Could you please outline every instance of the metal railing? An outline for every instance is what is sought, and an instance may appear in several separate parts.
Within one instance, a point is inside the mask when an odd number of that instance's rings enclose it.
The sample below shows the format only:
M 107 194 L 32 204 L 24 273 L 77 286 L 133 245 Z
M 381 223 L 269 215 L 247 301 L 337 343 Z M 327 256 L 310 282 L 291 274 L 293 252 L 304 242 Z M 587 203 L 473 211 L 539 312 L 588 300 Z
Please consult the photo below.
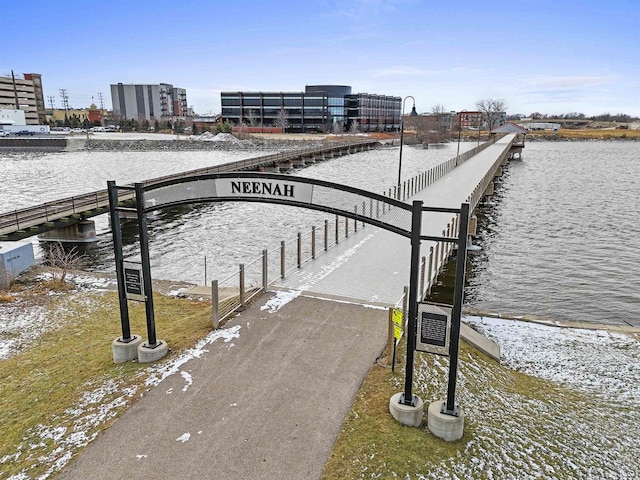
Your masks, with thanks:
M 238 271 L 220 282 L 214 281 L 222 293 L 212 295 L 212 305 L 215 328 L 239 309 L 245 305 L 248 300 L 266 291 L 269 285 L 291 273 L 355 233 L 365 225 L 355 220 L 337 216 L 333 219 L 326 219 L 321 226 L 314 226 L 305 233 L 298 233 L 296 237 L 287 241 L 282 240 L 280 246 L 268 251 L 264 250 L 261 258 L 252 261 L 249 265 L 258 265 L 261 259 L 262 271 L 253 278 L 263 278 L 260 286 L 256 281 L 246 281 L 246 265 L 240 265 Z M 494 143 L 497 138 L 406 180 L 400 187 L 394 186 L 382 194 L 404 201 L 438 180 L 462 163 Z M 439 276 L 454 251 L 454 243 L 439 241 L 429 248 L 429 254 L 421 257 L 419 285 L 419 298 L 424 299 L 429 295 Z M 509 150 L 505 149 L 504 153 L 500 155 L 469 197 L 470 211 L 476 206 L 494 175 L 498 167 L 508 155 Z M 460 216 L 455 214 L 442 232 L 443 237 L 455 238 L 460 234 Z M 405 322 L 407 317 L 407 292 L 406 290 L 394 308 L 402 306 Z M 222 299 L 217 307 L 216 298 L 233 291 L 237 292 L 235 299 Z M 354 205 L 354 211 L 365 211 L 368 207 L 372 216 L 373 205 Z
M 108 193 L 106 189 L 64 198 L 31 207 L 0 213 L 0 235 L 5 235 L 40 225 L 76 215 L 82 215 L 89 217 L 102 213 L 104 209 L 108 208 Z M 318 148 L 314 147 L 283 152 L 197 169 L 150 179 L 140 183 L 147 186 L 163 182 L 168 180 L 208 174 L 248 170 L 295 160 L 307 156 L 317 156 L 336 151 L 338 155 L 348 154 L 359 148 L 366 148 L 376 145 L 377 140 L 361 140 L 342 142 Z M 133 198 L 133 194 L 124 192 L 119 194 L 119 203 Z
M 298 232 L 295 238 L 280 241 L 280 245 L 270 250 L 264 250 L 261 257 L 248 264 L 241 264 L 234 273 L 222 280 L 213 282 L 219 293 L 212 293 L 212 307 L 215 328 L 245 306 L 248 300 L 266 291 L 270 285 L 297 270 L 307 263 L 321 255 L 350 236 L 365 228 L 365 224 L 349 218 L 336 216 L 326 220 L 320 226 L 313 226 L 305 232 Z M 437 242 L 435 246 L 430 248 L 429 255 L 421 257 L 420 298 L 424 298 L 431 290 L 453 250 L 453 244 L 449 242 Z M 390 188 L 383 194 L 393 198 L 398 196 L 403 201 L 417 193 L 451 171 L 456 165 L 454 158 L 406 180 L 400 187 Z M 460 222 L 457 214 L 447 225 L 447 229 L 442 232 L 442 236 L 453 237 L 458 235 Z M 375 206 L 366 205 L 354 205 L 354 211 L 367 211 L 371 214 Z M 261 264 L 261 270 L 248 274 L 250 266 L 256 267 Z M 403 310 L 406 318 L 406 296 L 405 294 Z M 235 292 L 235 298 L 226 298 L 230 292 Z M 219 299 L 217 309 L 215 298 Z

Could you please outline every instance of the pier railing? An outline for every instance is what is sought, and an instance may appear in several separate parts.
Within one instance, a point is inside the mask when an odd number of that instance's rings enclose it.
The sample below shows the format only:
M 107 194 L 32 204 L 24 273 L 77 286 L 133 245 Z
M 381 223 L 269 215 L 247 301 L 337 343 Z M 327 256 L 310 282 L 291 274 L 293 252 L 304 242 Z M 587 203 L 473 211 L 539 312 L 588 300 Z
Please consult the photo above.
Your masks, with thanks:
M 238 270 L 228 277 L 220 281 L 214 280 L 212 288 L 212 303 L 214 326 L 227 319 L 244 306 L 248 300 L 265 292 L 271 284 L 291 273 L 355 233 L 366 226 L 363 222 L 359 225 L 356 220 L 336 217 L 332 219 L 325 219 L 322 225 L 313 227 L 305 232 L 298 233 L 296 237 L 287 241 L 282 240 L 280 246 L 268 251 L 264 250 L 260 258 L 239 266 Z M 404 201 L 416 194 L 450 172 L 456 167 L 494 143 L 500 136 L 496 136 L 483 144 L 404 181 L 402 185 L 389 188 L 382 194 Z M 454 251 L 454 243 L 440 241 L 429 247 L 429 253 L 421 258 L 419 278 L 419 298 L 424 299 L 429 295 L 439 276 Z M 504 154 L 498 157 L 481 181 L 468 198 L 472 211 L 484 193 L 496 170 L 508 154 L 508 148 Z M 443 237 L 458 237 L 461 223 L 459 215 L 453 215 L 442 232 Z M 366 206 L 353 205 L 355 211 Z M 406 302 L 406 293 L 398 302 Z M 224 301 L 218 302 L 216 298 L 225 297 Z M 406 317 L 406 304 L 403 309 Z M 213 292 L 216 288 L 221 293 Z M 261 264 L 261 269 L 256 269 Z
M 262 294 L 275 282 L 298 270 L 306 263 L 316 258 L 349 237 L 368 227 L 364 223 L 344 217 L 336 217 L 329 219 L 325 219 L 321 225 L 317 225 L 297 234 L 294 238 L 281 241 L 279 246 L 263 251 L 261 256 L 246 264 L 240 264 L 237 270 L 222 280 L 212 280 L 212 305 L 214 324 L 215 328 L 245 306 L 250 299 Z M 429 254 L 421 258 L 420 285 L 419 283 L 420 299 L 428 295 L 453 251 L 453 244 L 449 242 L 438 242 L 430 248 Z M 456 157 L 408 179 L 401 186 L 399 190 L 397 186 L 388 189 L 383 194 L 404 201 L 451 171 L 456 165 Z M 442 237 L 456 237 L 459 233 L 460 219 L 457 215 L 452 217 L 446 229 L 442 231 Z M 358 211 L 362 206 L 354 205 L 354 210 Z
M 104 213 L 108 208 L 108 194 L 106 189 L 51 201 L 31 207 L 0 213 L 0 237 L 19 231 L 24 231 L 51 222 L 76 216 L 83 216 L 87 218 Z M 363 148 L 370 148 L 379 141 L 367 139 L 328 144 L 322 147 L 313 147 L 282 152 L 201 168 L 155 178 L 140 182 L 147 186 L 174 179 L 206 174 L 238 171 L 253 170 L 274 165 L 282 164 L 306 157 L 325 155 L 341 155 L 351 153 Z M 131 192 L 120 192 L 119 202 L 125 201 L 133 197 Z

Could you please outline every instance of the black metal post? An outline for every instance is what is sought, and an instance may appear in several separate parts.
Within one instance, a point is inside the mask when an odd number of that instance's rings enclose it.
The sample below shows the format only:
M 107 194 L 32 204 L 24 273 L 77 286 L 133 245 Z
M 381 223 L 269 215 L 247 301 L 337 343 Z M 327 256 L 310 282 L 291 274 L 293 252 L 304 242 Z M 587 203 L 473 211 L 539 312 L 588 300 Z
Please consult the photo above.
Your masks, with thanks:
M 144 184 L 136 182 L 135 187 L 140 247 L 141 260 L 143 275 L 143 281 L 145 300 L 145 306 L 147 330 L 148 341 L 146 347 L 154 348 L 160 344 L 157 342 L 156 335 L 152 287 L 148 242 L 148 238 L 146 218 L 144 210 L 145 205 L 144 196 Z
M 111 229 L 115 260 L 121 322 L 122 332 L 122 338 L 117 340 L 126 343 L 134 340 L 131 336 L 128 306 L 126 295 L 125 286 L 122 244 L 122 235 L 119 214 L 117 210 L 118 202 L 118 197 L 117 188 L 114 181 L 107 181 L 110 212 Z
M 404 113 L 405 103 L 408 98 L 412 98 L 413 104 L 411 115 L 417 115 L 415 108 L 415 100 L 412 96 L 408 96 L 403 99 L 402 103 L 402 107 L 400 119 L 400 142 L 399 159 L 398 176 L 398 180 L 397 184 L 399 190 L 401 183 L 402 159 L 403 144 L 404 128 L 404 119 L 403 121 Z
M 404 136 L 404 120 L 401 115 L 404 115 L 404 104 L 401 110 L 403 110 L 400 116 L 400 157 L 398 160 L 398 188 L 400 188 L 400 183 L 402 180 L 402 147 Z
M 456 270 L 454 292 L 454 302 L 452 312 L 452 321 L 451 326 L 449 354 L 450 358 L 449 373 L 446 409 L 441 412 L 449 415 L 458 416 L 458 411 L 455 406 L 455 393 L 457 374 L 458 357 L 461 317 L 462 304 L 463 300 L 466 267 L 467 239 L 470 206 L 467 202 L 461 205 L 460 222 L 460 227 L 458 239 L 458 248 L 456 262 Z
M 459 125 L 458 137 L 457 148 L 456 160 L 456 164 L 457 166 L 459 155 L 460 144 L 461 138 L 461 125 Z
M 423 201 L 413 201 L 412 206 L 411 252 L 409 295 L 408 302 L 409 302 L 407 328 L 407 347 L 405 373 L 405 387 L 403 395 L 400 396 L 400 403 L 413 406 L 415 405 L 415 398 L 412 392 L 412 387 L 414 363 L 414 355 L 416 343 L 417 313 L 418 308 L 417 295 L 420 264 L 420 243 Z

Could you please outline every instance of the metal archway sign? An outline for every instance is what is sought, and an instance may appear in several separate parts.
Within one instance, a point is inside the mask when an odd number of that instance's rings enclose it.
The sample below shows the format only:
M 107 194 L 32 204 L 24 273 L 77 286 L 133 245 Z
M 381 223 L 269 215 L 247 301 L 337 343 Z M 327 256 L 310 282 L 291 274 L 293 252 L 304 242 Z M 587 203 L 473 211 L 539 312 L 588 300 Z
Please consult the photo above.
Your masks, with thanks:
M 410 239 L 411 245 L 406 379 L 402 403 L 413 406 L 416 398 L 412 393 L 412 382 L 418 306 L 418 283 L 421 240 L 443 241 L 458 244 L 458 254 L 452 318 L 450 352 L 451 362 L 449 384 L 452 406 L 455 387 L 455 372 L 451 376 L 451 370 L 457 367 L 457 358 L 466 253 L 466 235 L 468 226 L 469 204 L 464 202 L 460 209 L 431 207 L 424 207 L 422 201 L 415 201 L 411 204 L 361 189 L 322 180 L 279 174 L 252 172 L 231 172 L 185 177 L 152 184 L 138 183 L 133 185 L 117 186 L 113 180 L 108 182 L 109 199 L 119 297 L 122 337 L 116 341 L 126 343 L 132 341 L 127 300 L 128 289 L 145 304 L 148 340 L 144 347 L 154 349 L 159 343 L 156 337 L 146 218 L 145 214 L 156 210 L 187 204 L 237 201 L 279 204 L 321 211 L 373 225 Z M 137 213 L 141 260 L 139 269 L 125 266 L 122 249 L 122 237 L 119 212 Z M 460 214 L 460 232 L 457 238 L 421 235 L 423 212 L 440 212 Z M 124 196 L 130 199 L 134 196 L 136 208 L 119 207 L 119 191 L 126 192 Z

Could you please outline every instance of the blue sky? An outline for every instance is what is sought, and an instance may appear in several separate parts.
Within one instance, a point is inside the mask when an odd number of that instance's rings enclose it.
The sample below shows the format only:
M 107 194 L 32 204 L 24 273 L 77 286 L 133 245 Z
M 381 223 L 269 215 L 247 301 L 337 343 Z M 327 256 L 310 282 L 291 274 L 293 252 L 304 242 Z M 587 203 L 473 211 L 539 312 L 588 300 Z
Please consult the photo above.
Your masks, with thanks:
M 187 0 L 170 2 L 161 0 L 45 1 L 2 1 L 2 35 L 5 40 L 0 55 L 0 74 L 41 72 L 46 97 L 54 95 L 56 108 L 63 106 L 58 89 L 67 88 L 71 107 L 86 107 L 103 92 L 106 107 L 111 108 L 110 83 L 168 83 L 187 89 L 187 100 L 197 113 L 220 112 L 220 90 L 302 91 L 307 84 L 350 84 L 355 92 L 415 97 L 418 112 L 429 112 L 437 103 L 449 110 L 474 109 L 476 101 L 485 98 L 503 98 L 510 114 L 585 112 L 586 116 L 607 112 L 640 115 L 640 0 L 440 1 L 398 0 L 317 0 L 311 1 Z

